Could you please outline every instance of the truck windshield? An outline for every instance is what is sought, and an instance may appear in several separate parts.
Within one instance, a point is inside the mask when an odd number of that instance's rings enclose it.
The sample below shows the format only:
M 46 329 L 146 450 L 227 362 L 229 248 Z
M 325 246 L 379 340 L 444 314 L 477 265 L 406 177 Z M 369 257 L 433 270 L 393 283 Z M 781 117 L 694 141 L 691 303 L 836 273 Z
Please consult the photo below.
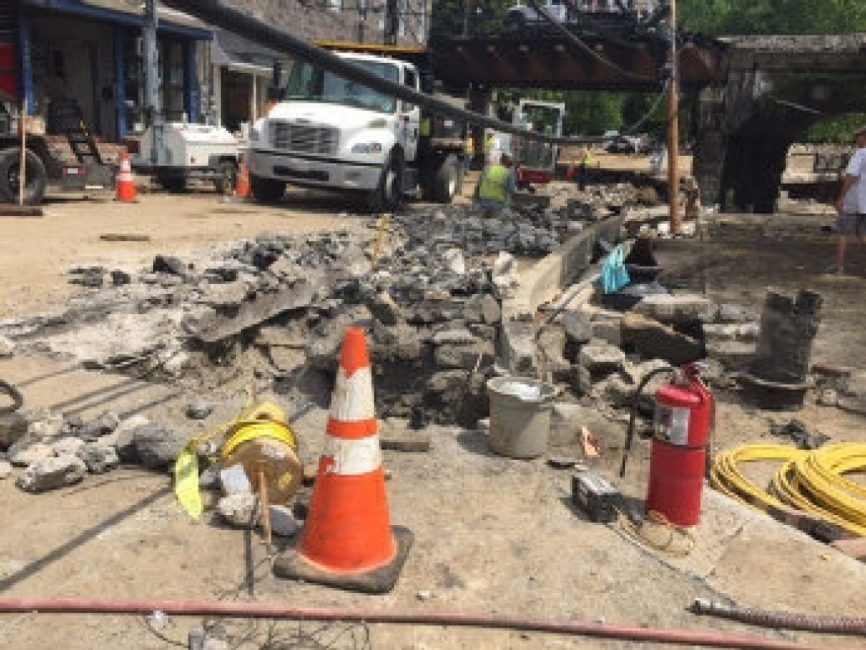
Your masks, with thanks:
M 375 91 L 357 82 L 351 81 L 311 64 L 299 62 L 293 65 L 285 94 L 285 99 L 324 102 L 354 106 L 385 113 L 393 113 L 396 109 L 396 99 Z M 398 82 L 399 78 L 398 66 L 383 62 L 359 60 L 352 60 L 352 63 L 390 81 Z

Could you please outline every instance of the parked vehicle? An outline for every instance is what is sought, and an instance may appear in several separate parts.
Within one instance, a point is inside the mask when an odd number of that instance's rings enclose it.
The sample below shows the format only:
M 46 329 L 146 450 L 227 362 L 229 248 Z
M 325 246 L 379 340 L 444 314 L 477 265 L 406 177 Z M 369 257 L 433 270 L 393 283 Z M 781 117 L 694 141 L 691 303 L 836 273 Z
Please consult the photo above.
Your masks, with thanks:
M 506 31 L 516 32 L 531 27 L 546 25 L 548 21 L 537 11 L 529 6 L 518 4 L 508 9 L 505 15 L 504 24 Z M 543 10 L 558 23 L 567 23 L 571 19 L 569 7 L 564 0 L 549 0 L 543 3 L 539 3 Z
M 250 179 L 254 198 L 263 202 L 277 201 L 282 197 L 287 184 L 349 191 L 365 195 L 372 211 L 391 210 L 398 206 L 405 194 L 415 194 L 429 200 L 448 203 L 462 190 L 465 126 L 460 122 L 422 111 L 419 107 L 378 92 L 306 62 L 298 62 L 293 65 L 283 99 L 274 106 L 266 117 L 256 121 L 250 133 Z M 410 61 L 369 52 L 373 47 L 365 45 L 366 52 L 345 51 L 352 45 L 345 45 L 338 55 L 382 77 L 420 91 L 422 87 L 421 69 Z M 425 92 L 432 92 L 432 74 L 423 74 Z
M 0 101 L 0 202 L 17 203 L 19 199 L 19 178 L 21 170 L 21 119 L 26 132 L 24 166 L 25 175 L 24 202 L 29 205 L 40 205 L 47 191 L 58 192 L 80 192 L 90 187 L 114 188 L 116 167 L 103 163 L 94 141 L 80 117 L 80 113 L 75 106 L 56 105 L 53 120 L 62 129 L 74 157 L 70 159 L 67 153 L 54 146 L 46 135 L 45 121 L 38 117 L 22 117 L 10 101 Z
M 532 141 L 515 134 L 510 140 L 516 166 L 518 183 L 522 185 L 537 184 L 546 184 L 553 180 L 559 151 L 559 146 L 537 141 Z M 512 119 L 514 123 L 525 127 L 527 131 L 553 136 L 561 136 L 565 113 L 565 104 L 527 99 L 521 99 Z

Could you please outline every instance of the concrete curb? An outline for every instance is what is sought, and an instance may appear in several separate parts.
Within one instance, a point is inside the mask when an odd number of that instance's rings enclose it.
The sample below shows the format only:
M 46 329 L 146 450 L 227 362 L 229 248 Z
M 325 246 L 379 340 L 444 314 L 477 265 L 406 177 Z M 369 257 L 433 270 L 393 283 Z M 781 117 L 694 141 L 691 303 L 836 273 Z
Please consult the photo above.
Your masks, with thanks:
M 539 261 L 520 277 L 520 284 L 513 297 L 502 301 L 502 322 L 500 332 L 500 365 L 516 375 L 536 371 L 536 359 L 534 339 L 534 319 L 539 306 L 554 299 L 561 290 L 573 283 L 575 279 L 589 267 L 596 242 L 601 239 L 611 243 L 616 241 L 623 224 L 624 216 L 614 216 L 588 227 L 562 244 L 558 249 Z

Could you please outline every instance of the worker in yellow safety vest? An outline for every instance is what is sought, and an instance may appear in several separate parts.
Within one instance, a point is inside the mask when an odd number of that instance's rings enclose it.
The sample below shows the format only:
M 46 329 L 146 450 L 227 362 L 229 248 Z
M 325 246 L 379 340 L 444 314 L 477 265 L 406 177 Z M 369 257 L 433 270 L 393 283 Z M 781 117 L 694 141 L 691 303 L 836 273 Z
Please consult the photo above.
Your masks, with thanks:
M 483 210 L 486 217 L 497 216 L 505 207 L 516 188 L 516 179 L 512 168 L 513 162 L 510 154 L 503 153 L 498 163 L 486 167 L 483 172 L 476 188 L 476 197 Z
M 595 161 L 591 149 L 588 145 L 584 150 L 581 159 L 579 167 L 578 181 L 579 189 L 584 192 L 589 181 L 590 169 L 591 166 L 595 165 Z
M 473 135 L 471 133 L 467 133 L 464 152 L 464 172 L 468 173 L 471 169 L 472 162 L 475 154 L 475 143 Z

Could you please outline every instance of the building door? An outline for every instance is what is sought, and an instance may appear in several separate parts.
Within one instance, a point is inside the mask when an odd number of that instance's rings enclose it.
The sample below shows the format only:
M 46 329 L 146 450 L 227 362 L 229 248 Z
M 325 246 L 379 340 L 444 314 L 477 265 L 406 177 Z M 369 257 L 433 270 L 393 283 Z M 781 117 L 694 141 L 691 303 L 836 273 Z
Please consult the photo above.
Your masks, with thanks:
M 95 100 L 96 92 L 94 81 L 94 54 L 91 44 L 76 40 L 59 40 L 51 43 L 48 65 L 51 82 L 46 90 L 49 99 L 74 99 L 80 107 L 84 121 L 91 128 L 98 128 L 100 118 L 98 105 Z
M 221 110 L 222 122 L 227 129 L 234 132 L 240 130 L 241 123 L 252 121 L 251 104 L 253 93 L 254 76 L 249 74 L 241 73 L 223 68 L 221 77 L 222 91 L 222 103 Z

